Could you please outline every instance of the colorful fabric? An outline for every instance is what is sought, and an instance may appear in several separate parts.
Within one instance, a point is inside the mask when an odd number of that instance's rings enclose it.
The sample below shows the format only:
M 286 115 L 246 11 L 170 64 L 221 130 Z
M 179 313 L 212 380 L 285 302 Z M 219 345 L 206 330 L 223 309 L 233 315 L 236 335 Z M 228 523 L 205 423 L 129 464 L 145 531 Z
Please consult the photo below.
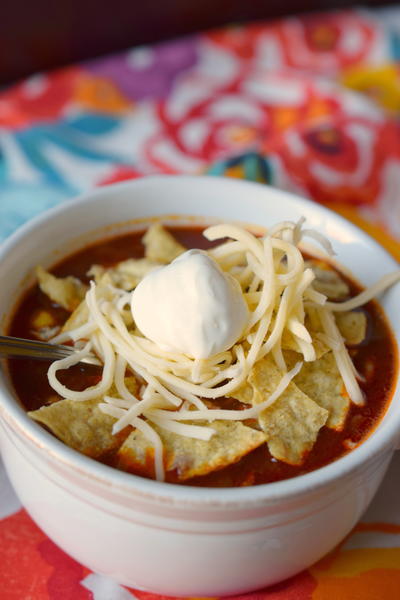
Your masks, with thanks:
M 21 224 L 38 213 L 92 187 L 152 173 L 209 173 L 255 180 L 291 190 L 328 205 L 367 230 L 400 259 L 400 203 L 398 199 L 400 179 L 400 8 L 374 10 L 352 10 L 225 28 L 150 47 L 138 48 L 45 74 L 37 74 L 0 94 L 0 239 L 4 239 Z M 307 571 L 286 582 L 244 597 L 250 600 L 381 600 L 400 598 L 400 457 L 396 457 L 381 489 L 362 522 L 334 552 Z M 157 600 L 155 595 L 127 589 L 84 568 L 61 551 L 32 522 L 15 497 L 0 462 L 0 596 L 2 600 L 126 599 Z

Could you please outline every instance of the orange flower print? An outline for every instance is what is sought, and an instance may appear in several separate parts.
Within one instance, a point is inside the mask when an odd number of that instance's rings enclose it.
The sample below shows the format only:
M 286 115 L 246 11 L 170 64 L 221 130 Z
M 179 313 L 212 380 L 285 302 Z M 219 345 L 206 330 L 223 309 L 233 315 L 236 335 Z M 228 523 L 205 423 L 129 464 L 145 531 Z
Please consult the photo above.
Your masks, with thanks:
M 76 87 L 74 95 L 74 100 L 83 107 L 89 110 L 114 114 L 120 114 L 125 112 L 131 108 L 132 102 L 124 97 L 123 95 L 112 82 L 104 78 L 88 75 L 84 75 L 79 80 Z

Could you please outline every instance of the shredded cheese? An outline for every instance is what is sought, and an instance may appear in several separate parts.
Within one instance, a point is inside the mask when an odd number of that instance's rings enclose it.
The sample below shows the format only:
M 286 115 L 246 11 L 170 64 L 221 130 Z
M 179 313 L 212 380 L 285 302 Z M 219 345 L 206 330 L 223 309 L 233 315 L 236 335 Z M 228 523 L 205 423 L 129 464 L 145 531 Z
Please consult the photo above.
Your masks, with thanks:
M 384 275 L 379 281 L 351 299 L 343 302 L 326 302 L 325 307 L 334 312 L 340 312 L 352 310 L 367 303 L 369 301 L 383 292 L 397 282 L 400 281 L 400 271 L 396 271 L 392 273 Z
M 301 361 L 288 373 L 282 351 L 282 336 L 288 336 L 305 361 L 315 361 L 316 355 L 313 340 L 305 324 L 305 317 L 318 318 L 324 329 L 316 336 L 331 348 L 350 399 L 359 406 L 364 400 L 357 379 L 357 374 L 334 319 L 334 312 L 351 310 L 366 302 L 400 279 L 399 272 L 384 276 L 378 283 L 350 300 L 340 303 L 328 302 L 326 297 L 312 288 L 314 273 L 305 264 L 298 246 L 304 236 L 312 237 L 332 256 L 333 250 L 330 242 L 318 232 L 303 228 L 304 218 L 295 223 L 287 221 L 276 225 L 268 231 L 264 238 L 258 238 L 236 225 L 216 225 L 204 230 L 204 236 L 211 241 L 227 237 L 231 240 L 209 250 L 209 254 L 223 270 L 237 279 L 249 310 L 249 318 L 241 338 L 228 350 L 205 359 L 193 359 L 178 352 L 164 351 L 133 327 L 126 324 L 126 308 L 130 303 L 130 294 L 110 284 L 96 285 L 92 282 L 85 299 L 88 315 L 87 322 L 54 338 L 55 344 L 71 340 L 77 348 L 85 340 L 84 347 L 72 356 L 55 362 L 48 369 L 49 384 L 63 397 L 79 401 L 102 397 L 99 409 L 116 419 L 112 433 L 117 433 L 129 425 L 138 428 L 154 447 L 156 479 L 164 480 L 163 451 L 161 439 L 150 423 L 183 436 L 209 441 L 214 432 L 212 427 L 181 422 L 203 421 L 210 423 L 216 419 L 237 420 L 255 418 L 277 400 L 301 368 Z M 284 374 L 274 393 L 262 403 L 242 410 L 225 410 L 208 407 L 205 401 L 227 396 L 244 383 L 255 363 L 269 353 Z M 57 381 L 58 370 L 69 368 L 94 351 L 104 364 L 101 379 L 97 385 L 80 392 L 71 390 Z M 141 393 L 134 395 L 126 388 L 125 379 L 127 370 L 133 371 L 143 382 Z M 109 390 L 114 383 L 118 398 L 110 396 Z

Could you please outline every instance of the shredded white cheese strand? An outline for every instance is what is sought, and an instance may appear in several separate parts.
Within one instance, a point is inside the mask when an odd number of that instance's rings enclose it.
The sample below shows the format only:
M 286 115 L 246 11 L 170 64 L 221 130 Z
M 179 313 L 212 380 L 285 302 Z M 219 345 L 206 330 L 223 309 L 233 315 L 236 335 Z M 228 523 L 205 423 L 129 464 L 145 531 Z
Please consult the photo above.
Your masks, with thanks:
M 324 307 L 334 312 L 339 312 L 350 311 L 363 305 L 382 293 L 387 289 L 400 280 L 400 270 L 392 273 L 384 275 L 379 281 L 349 300 L 342 302 L 326 302 Z
M 53 362 L 50 366 L 48 372 L 48 379 L 51 386 L 58 394 L 67 399 L 82 401 L 93 399 L 103 396 L 108 391 L 112 384 L 114 376 L 115 364 L 115 356 L 113 348 L 106 338 L 102 337 L 100 342 L 104 361 L 103 368 L 102 377 L 99 383 L 95 386 L 90 387 L 83 391 L 74 391 L 69 389 L 58 381 L 56 374 L 59 370 L 67 369 L 74 365 L 79 363 L 81 359 L 88 355 L 91 349 L 92 343 L 88 342 L 83 350 L 77 352 L 69 357 Z
M 326 308 L 320 308 L 319 312 L 322 324 L 328 337 L 336 341 L 332 349 L 338 368 L 343 380 L 346 389 L 353 403 L 360 406 L 364 404 L 364 397 L 356 378 L 355 373 L 355 369 L 336 324 L 334 317 Z
M 292 370 L 284 374 L 274 392 L 264 401 L 250 408 L 241 410 L 229 409 L 213 409 L 192 411 L 184 410 L 175 412 L 158 409 L 153 409 L 149 411 L 150 416 L 171 420 L 183 421 L 190 420 L 207 420 L 211 422 L 214 420 L 244 420 L 257 418 L 262 411 L 272 406 L 285 390 L 291 381 L 300 371 L 303 363 L 298 362 Z

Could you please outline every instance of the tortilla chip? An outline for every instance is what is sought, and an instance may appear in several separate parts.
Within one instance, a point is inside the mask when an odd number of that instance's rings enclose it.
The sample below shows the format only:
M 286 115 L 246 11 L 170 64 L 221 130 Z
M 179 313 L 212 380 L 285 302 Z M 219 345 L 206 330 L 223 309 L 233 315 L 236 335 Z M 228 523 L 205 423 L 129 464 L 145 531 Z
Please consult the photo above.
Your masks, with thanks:
M 62 332 L 70 331 L 77 328 L 81 326 L 87 322 L 89 318 L 89 313 L 87 305 L 85 301 L 82 301 L 72 313 L 64 324 L 62 328 Z
M 311 260 L 305 262 L 307 266 L 312 268 L 316 278 L 312 283 L 313 288 L 317 291 L 325 295 L 330 299 L 342 299 L 348 296 L 350 292 L 349 286 L 347 284 L 333 268 L 321 261 Z
M 328 411 L 321 407 L 291 382 L 281 396 L 268 408 L 261 412 L 259 416 L 259 423 L 266 436 L 268 447 L 272 456 L 281 461 L 294 465 L 300 465 L 316 441 L 319 430 L 326 422 L 328 418 Z M 251 372 L 247 384 L 237 391 L 232 396 L 242 401 L 251 398 L 252 405 L 256 405 L 267 399 L 276 389 L 281 379 L 282 375 L 271 358 L 268 356 L 256 363 Z
M 88 322 L 89 318 L 89 312 L 85 299 L 73 312 L 64 324 L 62 330 L 62 332 L 70 331 L 79 327 Z M 98 282 L 96 292 L 97 299 L 101 299 L 110 300 L 112 297 L 109 286 L 113 284 L 109 275 L 109 271 L 103 273 Z M 130 309 L 125 309 L 121 311 L 121 315 L 125 324 L 129 329 L 133 324 L 133 318 Z
M 155 478 L 154 452 L 154 448 L 151 443 L 143 434 L 139 429 L 134 429 L 129 435 L 119 449 L 116 455 L 117 459 L 117 468 L 119 469 L 150 478 Z
M 365 312 L 357 310 L 357 311 L 337 312 L 335 315 L 336 323 L 340 332 L 344 339 L 346 344 L 351 345 L 358 345 L 365 339 L 367 328 L 367 318 Z
M 254 392 L 253 386 L 246 382 L 230 394 L 229 396 L 243 403 L 251 406 L 253 402 Z
M 36 269 L 36 274 L 41 291 L 47 295 L 50 299 L 67 310 L 71 312 L 78 306 L 84 297 L 87 289 L 85 285 L 77 278 L 70 276 L 63 278 L 58 278 L 46 271 L 39 265 Z
M 37 422 L 43 425 L 68 446 L 92 458 L 99 458 L 119 448 L 131 431 L 129 426 L 114 436 L 112 433 L 112 428 L 116 420 L 112 417 L 103 413 L 98 407 L 103 398 L 97 398 L 92 400 L 78 401 L 63 399 L 34 411 L 27 412 L 29 416 Z M 133 393 L 137 392 L 138 385 L 134 377 L 130 377 L 125 379 L 128 389 Z M 119 396 L 113 386 L 107 395 Z
M 160 223 L 156 223 L 149 228 L 143 237 L 142 240 L 145 247 L 145 256 L 149 260 L 165 264 L 169 263 L 181 254 L 187 250 L 187 249 L 176 240 Z
M 213 428 L 216 432 L 209 441 L 200 440 L 179 435 L 152 424 L 152 426 L 160 436 L 164 447 L 164 462 L 166 471 L 176 471 L 178 480 L 182 481 L 218 470 L 238 461 L 245 455 L 265 442 L 265 435 L 261 432 L 234 421 L 215 421 L 207 425 Z M 153 477 L 154 473 L 154 450 L 150 443 L 139 430 L 135 430 L 128 437 L 117 453 L 120 468 Z
M 44 406 L 37 410 L 27 413 L 30 417 L 39 423 L 46 426 L 53 434 L 67 445 L 92 458 L 98 458 L 107 453 L 118 448 L 124 440 L 124 436 L 112 435 L 112 427 L 115 422 L 114 418 L 101 412 L 98 406 L 99 400 L 95 399 L 82 402 L 64 399 L 48 406 Z M 126 437 L 129 432 L 124 432 Z
M 94 280 L 97 285 L 106 271 L 106 268 L 102 266 L 94 263 L 86 273 L 87 276 Z
M 293 380 L 297 387 L 321 407 L 327 410 L 329 414 L 326 424 L 327 427 L 340 431 L 343 429 L 350 406 L 350 400 L 345 388 L 332 351 L 330 351 L 317 360 L 312 362 L 304 362 L 301 371 L 297 374 Z M 289 368 L 292 368 L 299 359 L 299 355 L 291 352 L 285 352 L 285 359 Z
M 123 289 L 129 291 L 136 287 L 143 277 L 160 265 L 160 262 L 156 262 L 147 258 L 142 258 L 140 259 L 128 259 L 119 263 L 114 267 L 107 269 L 98 265 L 93 265 L 88 272 L 88 275 L 94 277 L 96 283 L 104 282 L 104 277 L 107 273 L 110 283 L 115 286 Z

